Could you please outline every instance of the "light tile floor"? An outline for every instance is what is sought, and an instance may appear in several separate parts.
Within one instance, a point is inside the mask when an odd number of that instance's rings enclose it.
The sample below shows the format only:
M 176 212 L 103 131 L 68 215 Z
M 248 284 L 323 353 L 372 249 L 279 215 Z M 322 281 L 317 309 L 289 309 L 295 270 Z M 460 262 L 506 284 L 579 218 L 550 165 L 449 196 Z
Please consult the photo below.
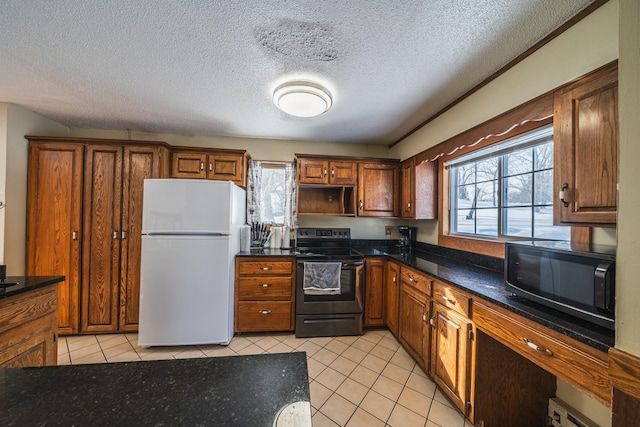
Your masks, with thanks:
M 255 334 L 235 336 L 228 346 L 218 345 L 144 348 L 137 345 L 137 333 L 59 337 L 58 360 L 59 365 L 195 358 L 303 351 L 307 354 L 313 421 L 314 427 L 382 427 L 386 426 L 403 427 L 472 427 L 401 346 L 393 335 L 387 330 L 371 330 L 358 337 L 336 337 L 298 338 L 291 334 Z

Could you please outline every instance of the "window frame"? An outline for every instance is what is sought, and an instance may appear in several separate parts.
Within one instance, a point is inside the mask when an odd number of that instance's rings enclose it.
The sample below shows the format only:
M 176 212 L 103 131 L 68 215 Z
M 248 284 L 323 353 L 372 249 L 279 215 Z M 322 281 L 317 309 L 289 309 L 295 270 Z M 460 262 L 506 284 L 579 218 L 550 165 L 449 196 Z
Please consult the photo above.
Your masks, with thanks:
M 539 236 L 547 230 L 548 222 L 539 224 L 537 213 L 539 208 L 551 209 L 551 223 L 553 227 L 553 194 L 547 192 L 553 189 L 553 163 L 539 163 L 539 156 L 550 152 L 553 159 L 553 125 L 548 124 L 477 150 L 444 162 L 450 185 L 448 191 L 455 196 L 449 198 L 449 226 L 451 236 L 478 238 L 498 241 L 521 240 L 547 240 L 555 238 Z M 493 186 L 491 193 L 498 196 L 490 210 L 495 212 L 495 219 L 491 223 L 491 230 L 496 234 L 481 234 L 478 229 L 478 219 L 486 209 L 475 203 L 479 188 L 488 185 Z M 516 202 L 509 201 L 507 183 L 512 180 L 517 180 L 521 177 L 527 179 L 531 188 L 529 201 Z M 513 212 L 523 209 L 528 210 L 528 224 L 523 224 L 523 231 L 529 231 L 530 235 L 508 234 L 508 228 Z M 520 171 L 510 170 L 511 155 L 521 153 L 530 157 L 530 166 Z M 471 207 L 460 208 L 459 203 L 459 190 L 468 186 L 475 189 Z M 541 201 L 537 199 L 536 180 L 546 178 L 547 182 L 546 195 L 552 198 Z M 478 165 L 488 160 L 497 167 L 494 174 L 486 175 L 484 170 L 478 169 Z M 458 222 L 467 209 L 473 220 L 472 230 Z M 464 183 L 459 183 L 461 169 L 465 175 Z M 562 235 L 563 241 L 571 236 Z M 559 232 L 558 226 L 550 230 Z M 473 176 L 470 181 L 466 178 Z
M 449 177 L 444 168 L 444 161 L 452 159 L 540 127 L 553 123 L 553 92 L 549 92 L 457 135 L 417 155 L 417 161 L 429 160 L 438 162 L 438 245 L 454 249 L 473 252 L 504 259 L 504 241 L 499 241 L 469 236 L 450 235 L 449 226 Z

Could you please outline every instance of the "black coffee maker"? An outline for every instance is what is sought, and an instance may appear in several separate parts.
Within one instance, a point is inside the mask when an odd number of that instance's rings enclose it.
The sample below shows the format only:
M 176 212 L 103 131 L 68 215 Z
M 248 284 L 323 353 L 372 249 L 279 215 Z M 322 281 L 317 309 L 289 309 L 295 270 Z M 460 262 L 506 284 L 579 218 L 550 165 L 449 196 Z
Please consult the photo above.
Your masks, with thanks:
M 398 246 L 403 250 L 408 250 L 411 248 L 412 242 L 415 242 L 417 237 L 417 228 L 415 227 L 403 226 L 399 226 L 398 229 L 400 236 L 400 240 Z

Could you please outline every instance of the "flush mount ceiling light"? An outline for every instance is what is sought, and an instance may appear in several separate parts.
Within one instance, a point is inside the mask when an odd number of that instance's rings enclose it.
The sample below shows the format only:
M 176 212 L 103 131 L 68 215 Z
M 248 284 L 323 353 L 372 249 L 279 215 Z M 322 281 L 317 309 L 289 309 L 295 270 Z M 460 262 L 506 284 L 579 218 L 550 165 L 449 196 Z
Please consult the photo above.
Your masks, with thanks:
M 313 117 L 325 113 L 332 106 L 332 97 L 329 91 L 325 88 L 313 82 L 301 81 L 294 81 L 285 83 L 277 87 L 273 95 L 273 101 L 278 108 L 287 114 L 299 117 Z

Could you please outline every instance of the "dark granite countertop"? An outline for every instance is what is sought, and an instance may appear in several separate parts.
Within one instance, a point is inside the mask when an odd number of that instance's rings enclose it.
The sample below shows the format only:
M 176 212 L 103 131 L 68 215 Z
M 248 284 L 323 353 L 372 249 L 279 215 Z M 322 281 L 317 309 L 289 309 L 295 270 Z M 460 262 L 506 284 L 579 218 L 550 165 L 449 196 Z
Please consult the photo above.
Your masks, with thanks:
M 614 332 L 604 328 L 519 297 L 513 297 L 504 284 L 504 276 L 502 272 L 488 269 L 458 261 L 425 251 L 414 250 L 406 254 L 388 254 L 389 257 L 443 281 L 447 282 L 506 309 L 602 351 L 607 352 L 609 348 L 614 346 L 615 340 Z
M 269 257 L 278 257 L 289 256 L 293 257 L 299 254 L 295 249 L 281 249 L 259 248 L 253 248 L 249 251 L 240 252 L 235 256 L 242 257 L 252 257 L 256 256 Z
M 502 259 L 416 242 L 411 250 L 407 251 L 399 248 L 396 240 L 383 240 L 351 239 L 351 247 L 364 256 L 379 256 L 388 257 L 458 287 L 499 306 L 577 340 L 604 352 L 615 345 L 615 332 L 519 297 L 513 297 L 504 285 L 503 264 Z M 292 249 L 283 254 L 280 250 L 266 249 L 264 254 L 259 251 L 238 254 L 241 256 L 296 256 L 296 251 Z
M 127 425 L 254 426 L 271 427 L 281 408 L 293 402 L 310 402 L 306 356 L 304 352 L 179 360 L 172 360 L 32 368 L 0 369 L 0 423 L 4 426 L 79 425 L 84 426 Z
M 4 281 L 0 281 L 0 298 L 4 298 L 38 289 L 58 283 L 65 280 L 65 276 L 9 276 Z

